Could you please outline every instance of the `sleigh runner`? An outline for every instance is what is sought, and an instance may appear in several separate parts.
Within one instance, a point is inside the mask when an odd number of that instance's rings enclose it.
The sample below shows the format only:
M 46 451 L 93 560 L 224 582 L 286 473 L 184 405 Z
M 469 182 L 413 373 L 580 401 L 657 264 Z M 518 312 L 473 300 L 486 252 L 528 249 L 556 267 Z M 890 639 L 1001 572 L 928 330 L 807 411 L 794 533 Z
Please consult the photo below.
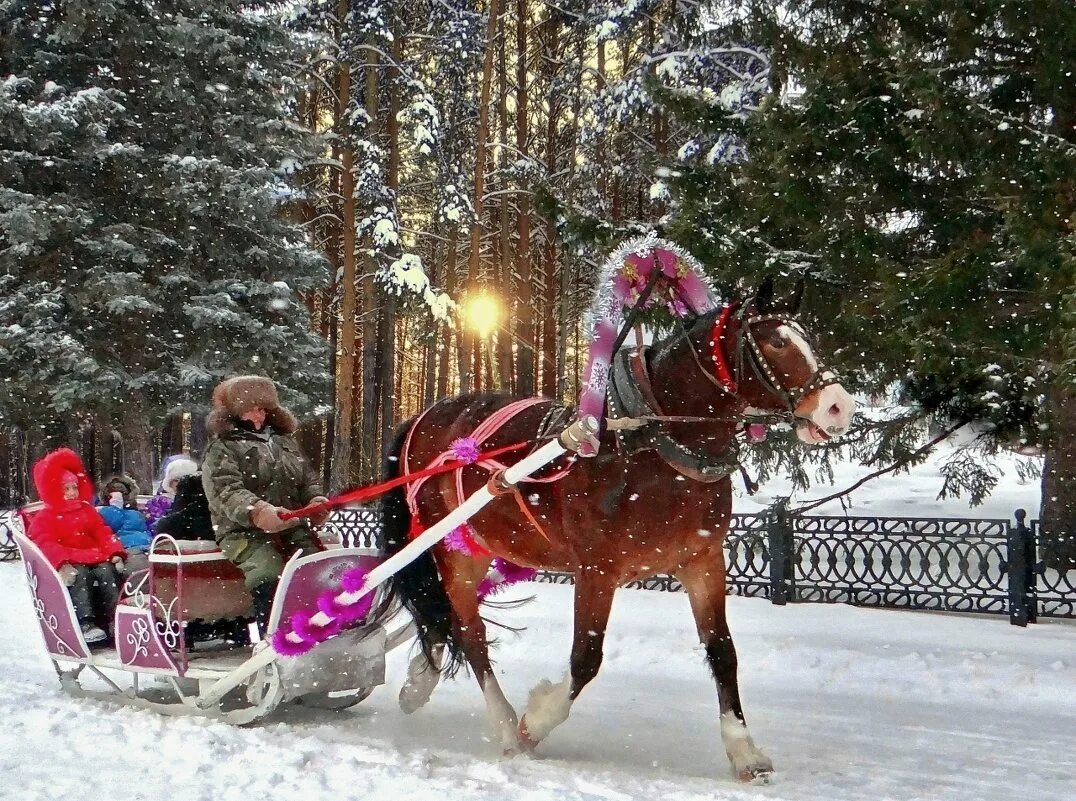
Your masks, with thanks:
M 385 680 L 385 653 L 412 638 L 411 626 L 403 624 L 391 633 L 378 623 L 361 619 L 313 655 L 266 663 L 254 671 L 243 670 L 253 655 L 268 649 L 268 641 L 249 646 L 203 648 L 188 641 L 187 628 L 194 620 L 224 619 L 245 613 L 251 602 L 239 573 L 216 548 L 201 542 L 177 541 L 163 534 L 154 539 L 148 569 L 129 577 L 114 616 L 112 647 L 92 648 L 85 642 L 69 595 L 58 573 L 20 530 L 13 536 L 21 554 L 41 635 L 62 687 L 73 695 L 102 698 L 171 715 L 199 715 L 237 724 L 254 723 L 290 701 L 321 708 L 341 709 L 359 703 Z M 268 633 L 272 635 L 281 620 L 310 604 L 316 595 L 338 582 L 346 570 L 371 570 L 382 558 L 370 549 L 338 548 L 309 556 L 293 558 L 285 567 L 273 604 Z M 243 673 L 243 677 L 229 693 L 209 695 L 212 688 Z M 117 674 L 128 674 L 131 684 L 124 687 Z M 93 676 L 104 688 L 93 687 Z

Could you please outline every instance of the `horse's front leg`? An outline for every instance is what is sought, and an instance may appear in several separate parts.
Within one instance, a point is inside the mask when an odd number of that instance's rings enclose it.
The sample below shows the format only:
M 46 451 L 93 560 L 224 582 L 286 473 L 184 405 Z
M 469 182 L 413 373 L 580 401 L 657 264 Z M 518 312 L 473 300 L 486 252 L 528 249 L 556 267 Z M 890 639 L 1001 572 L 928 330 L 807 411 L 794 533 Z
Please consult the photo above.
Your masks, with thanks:
M 527 710 L 519 725 L 519 740 L 524 747 L 532 749 L 556 727 L 567 718 L 572 704 L 586 685 L 597 675 L 602 659 L 604 638 L 616 584 L 610 573 L 603 573 L 596 569 L 584 569 L 576 575 L 574 607 L 574 635 L 569 675 L 556 684 L 544 679 L 530 693 Z
M 476 559 L 453 552 L 438 556 L 443 583 L 455 616 L 454 625 L 466 659 L 482 690 L 486 705 L 488 720 L 506 756 L 519 752 L 517 734 L 517 714 L 504 695 L 491 666 L 485 623 L 481 618 L 477 587 L 488 571 L 491 559 Z
M 773 763 L 755 744 L 748 731 L 740 700 L 737 679 L 737 656 L 726 618 L 725 566 L 723 549 L 719 544 L 713 551 L 696 559 L 678 572 L 678 577 L 688 593 L 699 635 L 716 682 L 720 709 L 720 724 L 723 743 L 735 776 L 742 781 L 766 781 L 773 770 Z

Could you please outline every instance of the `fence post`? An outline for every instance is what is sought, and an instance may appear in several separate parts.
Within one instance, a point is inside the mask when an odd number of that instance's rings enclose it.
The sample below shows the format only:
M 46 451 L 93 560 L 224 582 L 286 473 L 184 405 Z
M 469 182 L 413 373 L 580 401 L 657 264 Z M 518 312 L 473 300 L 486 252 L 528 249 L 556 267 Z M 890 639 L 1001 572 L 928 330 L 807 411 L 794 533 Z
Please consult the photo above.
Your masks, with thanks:
M 1010 624 L 1023 626 L 1035 621 L 1034 572 L 1034 558 L 1035 546 L 1030 531 L 1025 524 L 1027 512 L 1022 508 L 1015 511 L 1016 525 L 1008 525 L 1007 532 L 1008 593 Z
M 785 605 L 791 598 L 790 588 L 792 577 L 790 573 L 792 562 L 792 547 L 793 539 L 791 519 L 787 498 L 774 503 L 770 516 L 768 528 L 768 547 L 770 559 L 770 601 L 776 605 Z

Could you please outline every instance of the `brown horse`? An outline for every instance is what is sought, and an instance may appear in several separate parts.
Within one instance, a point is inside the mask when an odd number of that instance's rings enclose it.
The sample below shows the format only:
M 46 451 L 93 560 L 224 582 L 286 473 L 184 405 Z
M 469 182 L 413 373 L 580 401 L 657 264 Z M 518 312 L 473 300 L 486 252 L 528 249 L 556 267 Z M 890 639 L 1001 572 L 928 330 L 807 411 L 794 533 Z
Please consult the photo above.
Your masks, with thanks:
M 765 779 L 773 766 L 748 734 L 737 686 L 737 658 L 726 619 L 723 541 L 730 523 L 737 437 L 749 416 L 769 413 L 794 425 L 801 441 L 816 445 L 848 429 L 853 409 L 852 397 L 818 363 L 791 306 L 779 312 L 773 305 L 772 284 L 768 280 L 751 300 L 702 315 L 673 336 L 646 350 L 622 349 L 615 362 L 608 395 L 611 420 L 635 417 L 635 430 L 613 422 L 601 437 L 597 458 L 575 458 L 553 468 L 567 471 L 557 482 L 524 484 L 515 498 L 497 498 L 471 521 L 477 539 L 490 553 L 479 557 L 439 545 L 393 579 L 393 590 L 415 618 L 422 646 L 400 700 L 406 710 L 420 706 L 432 691 L 439 671 L 451 671 L 466 659 L 485 696 L 489 719 L 507 754 L 531 749 L 567 718 L 572 703 L 599 670 L 607 621 L 617 586 L 660 573 L 674 574 L 684 585 L 718 690 L 722 740 L 736 776 L 743 780 Z M 574 638 L 568 675 L 559 683 L 544 681 L 531 692 L 527 711 L 519 721 L 492 672 L 476 588 L 489 569 L 493 554 L 525 566 L 571 572 L 575 578 Z M 442 400 L 402 427 L 388 460 L 387 479 L 423 468 L 496 412 L 519 398 L 482 392 Z M 550 400 L 523 409 L 480 445 L 485 450 L 545 435 L 568 417 Z M 451 474 L 425 483 L 414 499 L 421 523 L 428 526 L 457 506 L 459 487 Z M 386 548 L 394 553 L 404 545 L 414 524 L 402 489 L 385 498 Z M 490 479 L 490 471 L 473 464 L 463 469 L 462 488 L 468 495 Z M 432 666 L 423 679 L 414 666 Z

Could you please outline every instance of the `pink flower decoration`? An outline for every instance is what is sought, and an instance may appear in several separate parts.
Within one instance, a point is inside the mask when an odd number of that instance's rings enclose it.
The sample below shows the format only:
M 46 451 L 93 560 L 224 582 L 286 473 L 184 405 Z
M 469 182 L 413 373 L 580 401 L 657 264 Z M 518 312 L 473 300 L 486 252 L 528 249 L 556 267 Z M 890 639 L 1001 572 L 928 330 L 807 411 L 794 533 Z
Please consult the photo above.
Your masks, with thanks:
M 478 460 L 480 453 L 477 441 L 469 437 L 463 437 L 455 440 L 450 444 L 450 448 L 455 458 L 467 464 L 472 464 Z
M 468 556 L 474 556 L 473 541 L 474 533 L 469 524 L 463 523 L 452 530 L 444 537 L 443 542 L 447 549 L 451 551 L 456 551 Z

